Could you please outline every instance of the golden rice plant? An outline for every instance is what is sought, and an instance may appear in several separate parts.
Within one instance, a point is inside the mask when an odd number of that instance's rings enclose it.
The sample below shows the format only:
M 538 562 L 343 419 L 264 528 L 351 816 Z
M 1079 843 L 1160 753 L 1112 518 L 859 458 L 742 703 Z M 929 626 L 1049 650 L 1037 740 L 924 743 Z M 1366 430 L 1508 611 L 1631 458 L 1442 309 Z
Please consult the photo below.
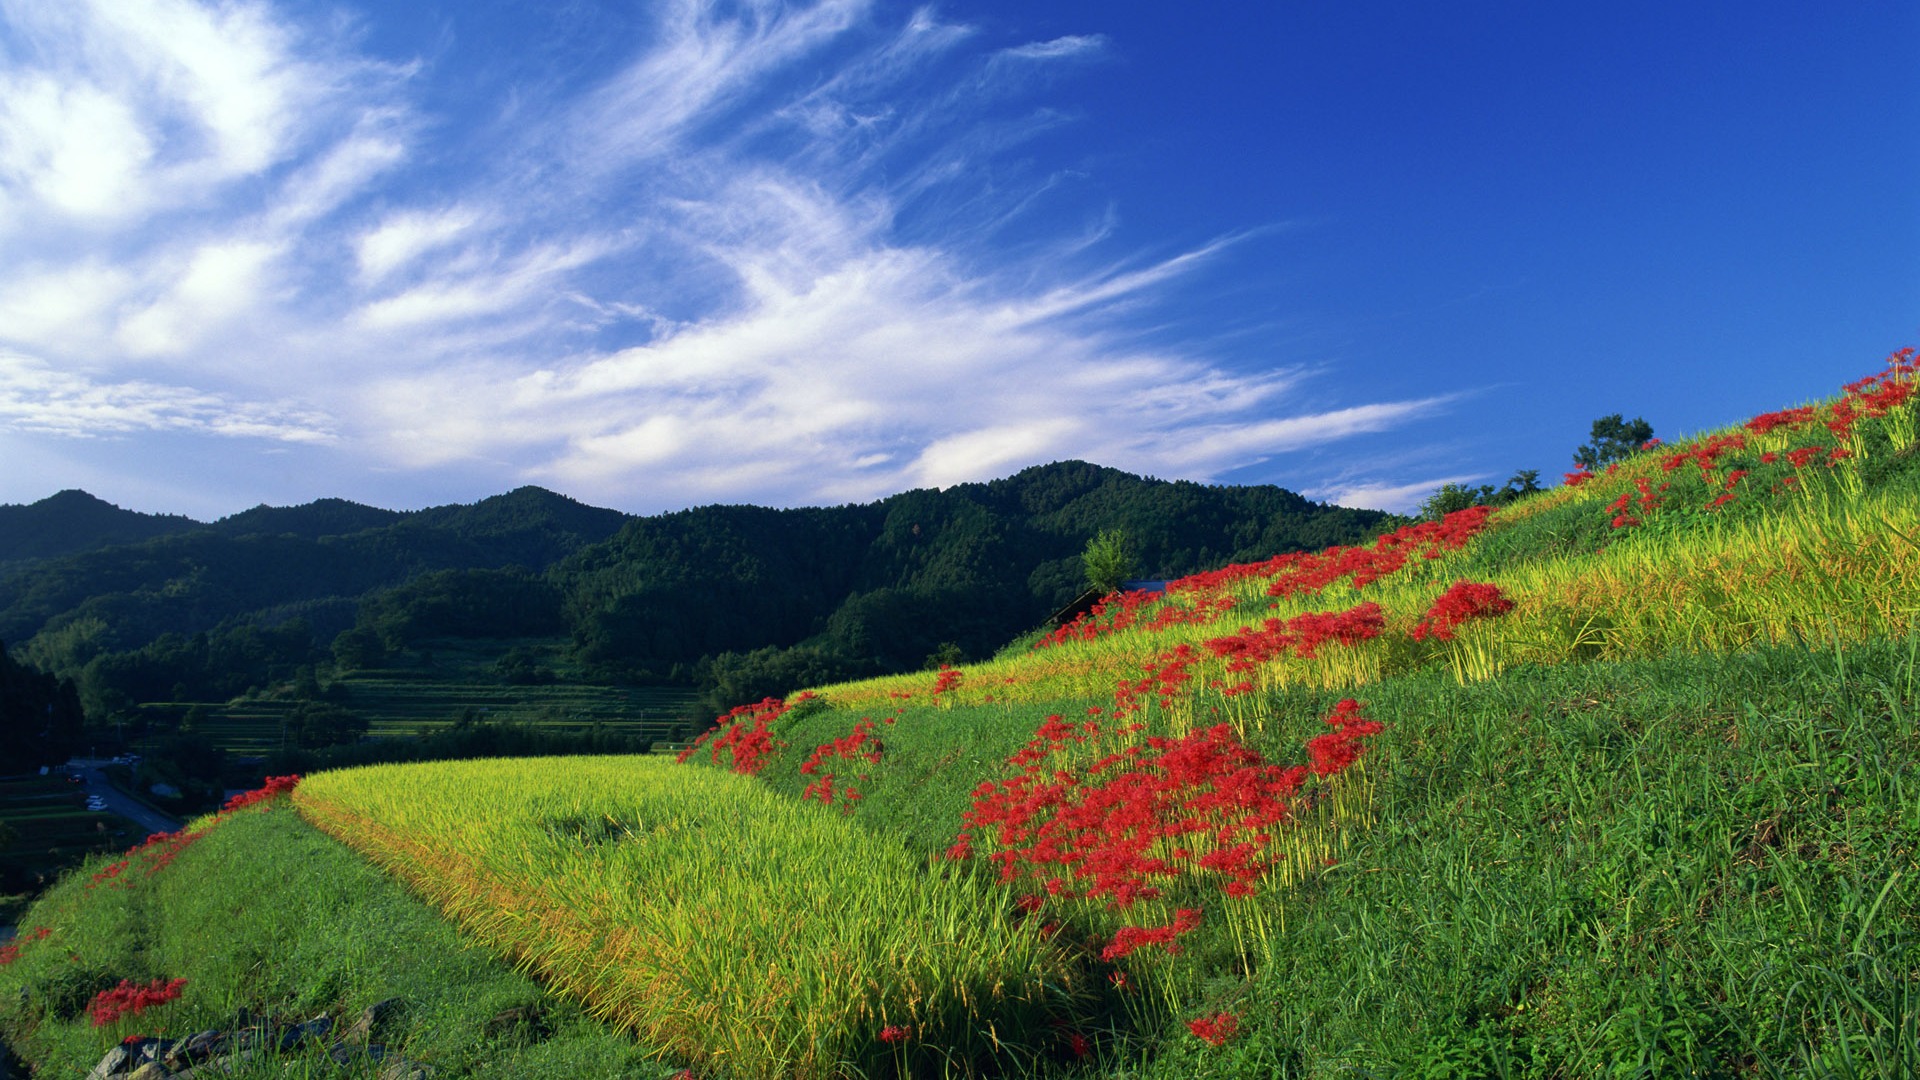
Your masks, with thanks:
M 734 1077 L 831 1077 L 960 1072 L 1044 1041 L 1050 1020 L 1070 1015 L 1080 996 L 1076 973 L 1060 950 L 1008 917 L 1004 897 L 966 875 L 947 876 L 835 814 L 776 795 L 745 777 L 646 757 L 476 761 L 371 767 L 318 774 L 300 785 L 295 803 L 306 818 L 397 874 L 482 940 L 653 1047 Z

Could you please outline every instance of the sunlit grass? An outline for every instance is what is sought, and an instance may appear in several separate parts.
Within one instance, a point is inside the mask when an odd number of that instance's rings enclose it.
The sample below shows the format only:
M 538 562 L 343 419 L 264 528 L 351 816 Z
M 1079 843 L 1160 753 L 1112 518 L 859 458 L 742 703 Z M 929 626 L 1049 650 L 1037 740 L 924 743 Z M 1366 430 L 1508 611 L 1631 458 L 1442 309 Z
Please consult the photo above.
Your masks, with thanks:
M 654 1044 L 742 1077 L 822 1077 L 888 1070 L 898 1061 L 935 1071 L 1017 1052 L 1053 1019 L 1070 1014 L 1079 991 L 1064 956 L 1038 935 L 1007 918 L 1005 899 L 969 877 L 950 878 L 825 809 L 782 798 L 747 778 L 652 757 L 463 762 L 356 769 L 317 775 L 297 790 L 297 806 L 318 825 L 400 875 L 482 941 L 504 951 L 597 1014 Z M 897 1043 L 881 1041 L 888 1027 L 912 1033 Z

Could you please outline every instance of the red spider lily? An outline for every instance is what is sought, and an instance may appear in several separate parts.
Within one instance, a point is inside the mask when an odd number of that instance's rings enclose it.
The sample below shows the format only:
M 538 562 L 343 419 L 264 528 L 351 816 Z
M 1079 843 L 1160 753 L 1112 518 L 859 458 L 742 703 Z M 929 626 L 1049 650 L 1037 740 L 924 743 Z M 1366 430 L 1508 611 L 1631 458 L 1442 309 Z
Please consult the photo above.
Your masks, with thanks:
M 1238 1032 L 1239 1025 L 1238 1015 L 1222 1012 L 1209 1017 L 1198 1018 L 1187 1022 L 1187 1026 L 1193 1034 L 1212 1046 L 1221 1047 Z
M 1171 955 L 1176 955 L 1181 951 L 1176 938 L 1197 928 L 1201 921 L 1202 913 L 1199 909 L 1183 908 L 1176 910 L 1174 921 L 1163 926 L 1151 927 L 1124 926 L 1101 952 L 1101 959 L 1109 961 L 1122 958 L 1141 948 L 1157 944 Z
M 124 979 L 113 989 L 102 991 L 93 998 L 88 1008 L 94 1027 L 105 1026 L 127 1015 L 136 1015 L 148 1009 L 178 998 L 187 982 L 184 978 L 170 980 L 156 979 L 150 984 L 143 986 Z
M 1231 609 L 1237 601 L 1228 590 L 1241 581 L 1268 580 L 1267 594 L 1277 598 L 1317 592 L 1338 581 L 1349 578 L 1354 587 L 1363 587 L 1402 569 L 1414 553 L 1430 559 L 1464 546 L 1489 520 L 1492 508 L 1481 506 L 1449 514 L 1439 522 L 1420 522 L 1377 538 L 1370 547 L 1330 547 L 1319 553 L 1287 553 L 1259 563 L 1237 564 L 1169 582 L 1165 593 L 1129 592 L 1106 596 L 1093 609 L 1033 645 L 1038 650 L 1072 640 L 1087 640 L 1139 626 L 1152 630 L 1174 625 L 1208 623 Z M 1142 613 L 1154 602 L 1162 606 L 1143 624 Z
M 878 1037 L 883 1043 L 894 1044 L 906 1042 L 912 1037 L 912 1030 L 910 1026 L 902 1025 L 888 1025 L 883 1027 Z
M 1813 422 L 1815 410 L 1812 406 L 1802 406 L 1758 415 L 1748 420 L 1744 426 L 1748 431 L 1763 435 L 1781 428 L 1794 428 Z
M 758 775 L 766 766 L 771 755 L 779 746 L 771 732 L 771 724 L 788 711 L 790 705 L 778 698 L 768 697 L 756 704 L 737 707 L 718 719 L 716 727 L 705 733 L 677 755 L 676 760 L 683 763 L 702 747 L 709 747 L 711 761 L 719 763 L 722 752 L 729 754 L 731 771 L 745 775 Z M 794 705 L 811 697 L 809 692 L 795 697 Z
M 1431 637 L 1437 640 L 1451 640 L 1458 625 L 1469 620 L 1499 616 L 1512 610 L 1515 602 L 1506 598 L 1496 585 L 1459 581 L 1434 602 L 1412 633 L 1413 640 L 1418 641 Z
M 1313 773 L 1322 776 L 1333 775 L 1351 766 L 1366 750 L 1358 740 L 1380 733 L 1385 725 L 1362 716 L 1358 702 L 1348 697 L 1337 703 L 1333 713 L 1323 719 L 1325 723 L 1335 728 L 1333 732 L 1310 739 L 1307 745 Z
M 290 793 L 297 785 L 301 778 L 297 775 L 267 777 L 261 788 L 235 795 L 223 805 L 222 811 L 234 811 L 266 802 L 282 794 Z
M 1027 745 L 1008 760 L 1020 774 L 979 785 L 949 857 L 971 857 L 976 839 L 990 845 L 989 857 L 1006 883 L 1023 878 L 1039 883 L 1048 895 L 1103 899 L 1116 911 L 1161 896 L 1160 883 L 1180 876 L 1217 880 L 1230 897 L 1252 896 L 1271 866 L 1272 830 L 1292 820 L 1294 800 L 1309 772 L 1307 766 L 1275 766 L 1238 741 L 1227 724 L 1198 729 L 1181 738 L 1154 737 L 1100 758 L 1076 771 L 1045 767 L 1060 749 L 1088 735 L 1052 715 Z M 1359 759 L 1362 740 L 1382 730 L 1350 699 L 1337 706 L 1328 721 L 1337 731 L 1309 743 L 1318 776 L 1332 776 Z M 1119 956 L 1147 943 L 1167 943 L 1180 929 L 1132 927 L 1113 942 Z
M 1596 474 L 1586 468 L 1582 468 L 1563 474 L 1563 484 L 1568 487 L 1576 487 L 1594 479 Z
M 1719 458 L 1723 455 L 1736 450 L 1744 449 L 1747 445 L 1745 435 L 1737 433 L 1712 436 L 1694 447 L 1668 456 L 1661 461 L 1662 470 L 1669 473 L 1690 461 L 1696 465 L 1702 478 L 1711 481 L 1712 470 L 1717 467 Z
M 0 966 L 8 966 L 17 960 L 24 945 L 44 939 L 50 935 L 51 929 L 44 927 L 40 927 L 14 940 L 0 945 Z
M 832 758 L 877 762 L 882 759 L 882 745 L 873 735 L 875 724 L 871 719 L 862 717 L 851 734 L 818 746 L 800 768 L 801 775 L 817 776 L 802 792 L 802 799 L 815 799 L 831 806 L 835 800 L 835 773 L 820 771 L 824 762 Z M 841 792 L 847 809 L 862 796 L 849 786 Z
M 146 876 L 150 877 L 170 865 L 187 848 L 210 833 L 210 826 L 192 834 L 183 830 L 171 833 L 154 833 L 140 844 L 128 850 L 127 857 L 110 864 L 91 876 L 87 888 L 91 889 L 102 884 L 116 884 L 120 887 L 132 887 L 122 876 L 137 858 L 145 863 Z
M 936 696 L 954 689 L 960 685 L 964 675 L 962 671 L 943 664 L 940 668 L 932 693 Z

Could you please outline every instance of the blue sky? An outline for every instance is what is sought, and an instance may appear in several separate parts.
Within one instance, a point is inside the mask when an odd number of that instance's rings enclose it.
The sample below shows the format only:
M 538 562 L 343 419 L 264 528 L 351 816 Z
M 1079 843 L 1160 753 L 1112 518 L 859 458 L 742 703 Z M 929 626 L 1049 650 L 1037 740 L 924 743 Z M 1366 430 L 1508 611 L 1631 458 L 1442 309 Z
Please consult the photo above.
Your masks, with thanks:
M 126 507 L 202 517 L 334 495 L 397 509 L 475 500 L 528 482 L 636 513 L 709 503 L 832 504 L 1001 475 L 1070 456 L 1160 477 L 1279 485 L 1347 505 L 1408 509 L 1442 482 L 1497 483 L 1524 467 L 1556 479 L 1599 414 L 1642 415 L 1668 438 L 1831 393 L 1920 337 L 1920 5 L 1893 3 L 1297 4 L 745 2 L 347 3 L 163 0 L 0 0 L 0 503 L 79 486 Z

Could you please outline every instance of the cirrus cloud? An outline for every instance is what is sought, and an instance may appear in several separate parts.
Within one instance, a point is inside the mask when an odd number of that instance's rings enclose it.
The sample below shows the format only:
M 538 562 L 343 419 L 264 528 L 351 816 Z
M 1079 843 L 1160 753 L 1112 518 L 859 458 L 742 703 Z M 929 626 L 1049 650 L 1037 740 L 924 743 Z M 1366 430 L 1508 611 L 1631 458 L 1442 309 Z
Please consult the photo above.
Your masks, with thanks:
M 1046 460 L 1077 456 L 1136 471 L 1198 479 L 1444 411 L 1449 397 L 1340 403 L 1312 397 L 1313 365 L 1298 357 L 1232 366 L 1156 331 L 1170 300 L 1220 266 L 1247 237 L 1227 238 L 1168 255 L 1109 254 L 1110 211 L 1091 229 L 1030 231 L 1034 205 L 1072 187 L 1058 175 L 1031 175 L 1009 152 L 1073 120 L 1031 97 L 1048 74 L 1102 59 L 1111 45 L 1094 31 L 1001 47 L 927 9 L 898 15 L 861 0 L 737 6 L 694 0 L 666 3 L 616 66 L 582 86 L 531 83 L 471 114 L 433 114 L 425 89 L 458 59 L 376 58 L 360 47 L 351 21 L 313 24 L 265 0 L 0 0 L 0 236 L 18 252 L 0 276 L 0 425 L 39 438 L 180 431 L 208 437 L 202 453 L 238 439 L 319 444 L 344 496 L 371 472 L 406 475 L 419 504 L 440 498 L 437 477 L 485 472 L 503 489 L 530 480 L 631 510 L 717 500 L 786 504 L 871 498 L 905 487 L 983 479 Z

